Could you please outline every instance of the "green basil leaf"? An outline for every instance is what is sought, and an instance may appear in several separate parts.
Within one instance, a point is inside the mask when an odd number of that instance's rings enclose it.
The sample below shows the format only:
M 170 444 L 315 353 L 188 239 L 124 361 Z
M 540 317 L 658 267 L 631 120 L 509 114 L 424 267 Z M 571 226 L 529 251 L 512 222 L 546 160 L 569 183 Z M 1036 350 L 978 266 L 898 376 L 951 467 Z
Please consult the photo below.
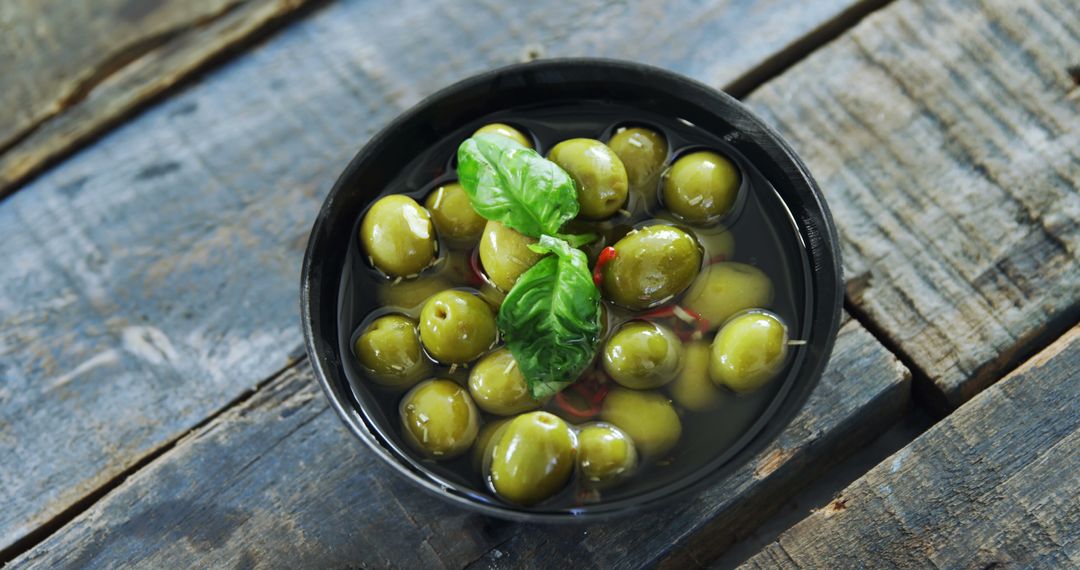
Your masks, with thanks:
M 539 238 L 543 234 L 555 235 L 566 221 L 574 218 L 580 210 L 573 179 L 556 164 L 507 137 L 498 135 L 482 134 L 467 139 L 459 146 L 457 171 L 460 183 L 467 194 L 473 207 L 482 217 L 499 222 L 527 236 Z
M 572 247 L 577 248 L 596 241 L 600 236 L 594 233 L 589 233 L 587 234 L 557 234 L 557 237 L 566 241 Z
M 498 315 L 498 325 L 507 347 L 514 356 L 524 375 L 533 397 L 539 399 L 552 395 L 574 382 L 591 362 L 595 353 L 600 329 L 600 293 L 594 285 L 586 256 L 563 240 L 544 234 L 539 243 L 530 246 L 535 252 L 556 254 L 542 259 L 520 277 L 503 302 Z

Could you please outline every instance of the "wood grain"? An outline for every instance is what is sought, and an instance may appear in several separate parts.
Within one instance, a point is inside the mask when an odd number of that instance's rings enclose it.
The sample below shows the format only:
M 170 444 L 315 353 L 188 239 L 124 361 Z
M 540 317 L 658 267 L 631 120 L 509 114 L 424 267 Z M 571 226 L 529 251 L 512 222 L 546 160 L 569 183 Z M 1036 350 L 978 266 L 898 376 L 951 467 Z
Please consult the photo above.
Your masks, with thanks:
M 226 63 L 41 176 L 0 203 L 0 378 L 0 552 L 35 530 L 64 521 L 83 500 L 286 365 L 300 350 L 296 295 L 301 256 L 312 220 L 325 192 L 351 156 L 375 130 L 424 95 L 472 72 L 529 57 L 587 53 L 635 58 L 661 64 L 717 84 L 734 81 L 787 47 L 850 14 L 856 0 L 817 0 L 792 7 L 780 0 L 715 0 L 704 5 L 689 0 L 659 5 L 577 0 L 550 12 L 547 5 L 409 0 L 392 3 L 358 0 L 333 3 L 312 12 L 245 56 Z
M 1079 62 L 1080 14 L 1072 0 L 900 1 L 873 15 L 855 29 L 753 94 L 750 103 L 791 140 L 823 187 L 843 237 L 849 301 L 932 382 L 935 395 L 944 406 L 955 408 L 1080 317 L 1080 152 L 1080 92 L 1068 69 Z
M 1077 372 L 1080 368 L 1080 326 L 1012 374 L 965 405 L 847 488 L 834 502 L 793 527 L 746 565 L 755 568 L 846 568 L 857 567 L 1000 568 L 1023 567 L 1063 568 L 1080 566 L 1080 404 Z
M 841 330 L 833 360 L 808 405 L 769 449 L 730 478 L 695 498 L 654 513 L 588 526 L 535 526 L 488 519 L 445 504 L 413 487 L 344 430 L 315 383 L 305 361 L 180 443 L 45 542 L 15 561 L 14 566 L 101 568 L 121 563 L 163 568 L 244 566 L 271 561 L 273 566 L 338 567 L 456 567 L 470 564 L 486 567 L 647 567 L 665 558 L 676 567 L 692 556 L 707 556 L 755 526 L 796 489 L 899 417 L 910 394 L 907 371 L 854 321 L 848 320 Z
M 293 12 L 309 0 L 95 0 L 87 2 L 60 0 L 9 0 L 0 5 L 0 106 L 3 110 L 0 129 L 0 169 L 0 198 L 12 190 L 19 182 L 49 162 L 124 117 L 140 105 L 274 22 Z

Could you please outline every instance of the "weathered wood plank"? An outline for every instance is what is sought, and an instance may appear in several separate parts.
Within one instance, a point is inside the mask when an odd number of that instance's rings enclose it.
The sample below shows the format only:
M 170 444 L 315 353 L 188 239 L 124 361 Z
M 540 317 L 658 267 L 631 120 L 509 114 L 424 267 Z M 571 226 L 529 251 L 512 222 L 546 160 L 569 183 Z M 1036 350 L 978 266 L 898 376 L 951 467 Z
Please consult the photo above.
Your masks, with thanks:
M 849 299 L 928 377 L 943 404 L 958 406 L 1080 317 L 1080 103 L 1080 91 L 1067 69 L 1075 64 L 1080 43 L 1080 12 L 1072 0 L 899 1 L 870 17 L 851 32 L 752 94 L 751 104 L 787 136 L 809 164 L 827 196 L 843 239 Z
M 878 433 L 902 413 L 910 393 L 907 371 L 852 319 L 842 327 L 834 356 L 819 389 L 787 430 L 760 458 L 696 499 L 656 513 L 589 526 L 534 526 L 487 519 L 445 504 L 406 483 L 344 430 L 318 390 L 305 361 L 257 393 L 251 400 L 221 416 L 157 459 L 73 522 L 15 562 L 15 566 L 101 568 L 121 562 L 152 567 L 218 567 L 269 561 L 279 567 L 387 566 L 420 567 L 474 565 L 500 567 L 573 565 L 588 567 L 640 567 L 667 556 L 708 555 L 750 529 L 795 490 L 828 465 Z
M 1078 326 L 1009 376 L 968 403 L 847 488 L 837 500 L 793 527 L 748 563 L 749 568 L 828 568 L 877 567 L 988 568 L 1029 567 L 1062 568 L 1080 566 L 1080 397 L 1080 330 Z
M 585 0 L 562 3 L 556 12 L 541 4 L 405 0 L 391 4 L 356 0 L 328 4 L 242 57 L 233 60 L 40 177 L 0 204 L 0 378 L 0 551 L 41 526 L 281 368 L 300 347 L 296 297 L 301 251 L 324 192 L 367 136 L 421 96 L 466 74 L 527 56 L 590 53 L 636 58 L 663 64 L 717 84 L 736 80 L 778 51 L 863 4 L 855 0 L 814 0 L 792 8 L 782 0 L 714 0 L 704 5 L 686 0 L 661 6 Z
M 0 5 L 0 105 L 0 178 L 0 197 L 14 189 L 15 185 L 50 161 L 130 113 L 142 103 L 165 90 L 222 53 L 303 5 L 308 0 L 96 0 L 89 2 L 71 2 L 67 0 L 9 0 Z

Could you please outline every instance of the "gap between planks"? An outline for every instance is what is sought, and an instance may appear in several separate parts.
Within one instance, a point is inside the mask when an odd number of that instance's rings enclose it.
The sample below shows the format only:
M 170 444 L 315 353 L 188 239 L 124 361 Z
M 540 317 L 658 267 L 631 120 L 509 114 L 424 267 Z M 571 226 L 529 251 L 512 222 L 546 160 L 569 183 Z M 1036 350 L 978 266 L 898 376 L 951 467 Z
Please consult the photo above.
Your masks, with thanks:
M 873 322 L 858 314 L 845 302 L 849 313 L 890 353 L 908 367 L 912 375 L 912 399 L 906 412 L 891 428 L 855 454 L 832 467 L 804 489 L 795 494 L 747 536 L 742 538 L 715 558 L 694 559 L 695 565 L 718 569 L 737 568 L 749 561 L 756 554 L 779 540 L 780 536 L 799 523 L 825 508 L 843 508 L 846 500 L 841 494 L 844 490 L 861 479 L 875 467 L 910 445 L 916 439 L 960 409 L 944 414 L 925 399 L 927 394 L 920 394 L 919 381 L 927 382 L 922 389 L 929 386 L 928 379 L 892 345 L 891 341 L 872 326 Z M 1012 374 L 1019 374 L 1031 367 L 1040 367 L 1068 346 L 1070 337 L 1080 335 L 1080 321 L 1075 320 L 1060 335 L 1043 338 L 1031 347 L 1031 356 L 1001 372 L 994 384 Z
M 144 98 L 133 101 L 131 105 L 113 117 L 108 117 L 85 133 L 63 143 L 56 152 L 47 152 L 36 161 L 26 158 L 32 164 L 8 182 L 0 181 L 0 201 L 24 187 L 46 171 L 80 150 L 89 146 L 114 129 L 138 116 L 144 111 L 198 80 L 203 75 L 256 46 L 292 22 L 304 18 L 331 0 L 307 0 L 298 8 L 272 18 L 242 38 L 207 56 L 205 60 L 180 73 L 172 82 L 153 91 Z M 785 72 L 811 53 L 840 36 L 870 14 L 887 6 L 894 0 L 864 0 L 849 7 L 734 79 L 722 89 L 740 100 L 760 86 Z M 111 70 L 80 90 L 80 96 L 72 103 L 66 103 L 63 110 L 40 121 L 0 148 L 0 164 L 13 151 L 19 150 L 19 145 L 51 121 L 61 118 L 75 104 L 84 99 L 104 80 L 123 70 L 122 66 Z M 184 30 L 149 45 L 150 50 L 125 58 L 126 63 L 134 62 Z M 536 53 L 530 52 L 523 56 L 521 61 L 537 60 Z M 235 11 L 233 7 L 213 19 L 220 19 Z M 197 25 L 208 25 L 212 20 Z
M 174 448 L 186 439 L 229 411 L 246 403 L 258 394 L 263 388 L 295 367 L 307 364 L 307 357 L 301 347 L 292 352 L 299 355 L 291 358 L 286 365 L 245 391 L 222 407 L 210 414 L 179 436 L 164 443 L 115 476 L 89 492 L 71 505 L 4 549 L 0 549 L 0 567 L 4 566 L 22 554 L 38 545 L 125 482 L 129 478 Z
M 6 186 L 0 186 L 0 202 L 51 168 L 79 150 L 88 146 L 113 129 L 130 120 L 177 91 L 197 81 L 199 77 L 261 43 L 293 21 L 301 19 L 325 4 L 327 0 L 313 0 L 296 10 L 268 21 L 262 26 L 234 44 L 228 46 L 179 76 L 176 81 L 144 99 L 136 102 L 121 114 L 97 126 L 90 132 L 64 146 L 62 150 L 50 155 Z M 92 506 L 127 479 L 155 461 L 187 437 L 220 416 L 248 401 L 268 384 L 294 367 L 306 364 L 306 356 L 300 356 L 203 419 L 179 436 L 166 442 L 47 521 L 0 552 L 0 566 L 30 550 Z M 728 83 L 723 89 L 735 97 L 743 99 L 763 84 L 781 75 L 813 52 L 842 35 L 872 13 L 889 5 L 894 0 L 865 0 L 848 8 Z M 851 314 L 889 352 L 911 370 L 910 359 L 891 344 L 882 343 L 879 332 L 866 317 L 857 313 Z M 8 150 L 19 145 L 17 140 Z
M 134 98 L 117 113 L 91 116 L 89 130 L 64 139 L 66 135 L 58 134 L 26 147 L 22 146 L 40 131 L 66 119 L 95 89 L 157 51 L 169 51 L 169 41 L 226 20 L 242 9 L 243 4 L 236 4 L 213 16 L 144 40 L 104 62 L 101 71 L 78 85 L 76 91 L 62 101 L 60 110 L 40 119 L 0 147 L 0 201 L 21 189 L 43 173 L 173 94 L 198 80 L 201 76 L 258 45 L 291 23 L 305 17 L 330 0 L 300 0 L 301 4 L 271 16 L 235 40 L 223 44 L 215 51 L 195 55 L 196 61 L 187 68 L 164 69 L 155 77 L 150 77 L 130 89 L 145 89 L 145 94 Z M 50 141 L 57 146 L 56 150 L 49 150 Z M 72 125 L 65 125 L 68 131 L 74 130 Z M 2 179 L 11 174 L 9 181 Z M 16 160 L 8 162 L 13 155 Z M 175 77 L 167 78 L 173 72 Z

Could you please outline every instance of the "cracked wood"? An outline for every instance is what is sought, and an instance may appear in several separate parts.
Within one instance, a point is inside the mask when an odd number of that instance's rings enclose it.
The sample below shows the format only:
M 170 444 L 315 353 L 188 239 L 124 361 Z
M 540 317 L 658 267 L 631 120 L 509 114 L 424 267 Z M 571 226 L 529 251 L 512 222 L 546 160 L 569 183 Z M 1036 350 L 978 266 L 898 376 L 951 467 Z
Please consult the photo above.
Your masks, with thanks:
M 664 65 L 718 85 L 739 80 L 799 41 L 850 16 L 858 0 L 813 0 L 793 11 L 782 0 L 719 0 L 636 5 L 598 0 L 565 1 L 555 13 L 544 4 L 476 1 L 464 6 L 457 2 L 345 0 L 318 8 L 244 55 L 222 65 L 42 175 L 0 203 L 0 239 L 5 251 L 0 274 L 0 452 L 5 467 L 0 474 L 0 552 L 36 530 L 61 522 L 87 497 L 287 364 L 300 347 L 296 297 L 300 261 L 307 234 L 324 193 L 352 155 L 374 131 L 427 93 L 472 73 L 528 57 L 589 53 L 634 58 Z
M 1018 370 L 965 405 L 842 491 L 841 498 L 788 530 L 746 565 L 753 568 L 845 568 L 866 566 L 916 568 L 991 568 L 1030 567 L 1063 568 L 1080 566 L 1080 404 L 1077 372 L 1080 368 L 1080 326 L 1071 331 Z
M 0 124 L 0 197 L 13 190 L 19 182 L 59 156 L 130 114 L 134 109 L 262 29 L 296 10 L 309 0 L 95 0 L 77 3 L 64 0 L 9 0 L 0 5 L 0 100 L 5 117 Z
M 829 201 L 843 241 L 849 301 L 933 383 L 928 391 L 944 409 L 967 400 L 1080 317 L 1080 104 L 1069 69 L 1080 61 L 1080 14 L 1073 0 L 926 0 L 895 2 L 752 95 L 751 105 L 782 131 L 806 160 Z
M 556 566 L 639 567 L 664 562 L 675 568 L 697 558 L 708 558 L 751 529 L 812 477 L 880 433 L 903 413 L 910 391 L 907 371 L 852 319 L 841 327 L 833 359 L 808 404 L 772 446 L 729 479 L 693 498 L 656 512 L 587 526 L 518 524 L 486 518 L 446 504 L 402 479 L 348 432 L 328 406 L 305 361 L 263 388 L 252 399 L 220 416 L 148 465 L 63 529 L 14 562 L 16 566 L 102 568 L 121 563 L 152 567 L 224 567 L 271 560 L 275 566 L 338 567 L 344 566 L 455 567 L 470 563 L 484 567 Z

